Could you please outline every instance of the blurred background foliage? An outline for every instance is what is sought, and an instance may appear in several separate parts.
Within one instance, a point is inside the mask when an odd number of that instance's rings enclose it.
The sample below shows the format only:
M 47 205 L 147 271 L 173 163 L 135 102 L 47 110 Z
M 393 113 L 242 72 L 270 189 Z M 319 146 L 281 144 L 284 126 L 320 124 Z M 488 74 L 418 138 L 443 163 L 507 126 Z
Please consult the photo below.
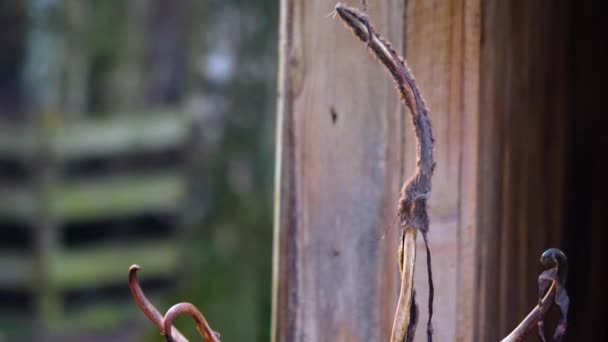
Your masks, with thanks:
M 0 212 L 0 227 L 3 237 L 0 250 L 0 307 L 0 339 L 18 336 L 22 340 L 162 340 L 157 331 L 136 311 L 127 289 L 126 274 L 130 263 L 140 263 L 143 290 L 148 289 L 161 312 L 177 301 L 189 301 L 198 306 L 225 341 L 269 341 L 272 243 L 272 196 L 276 83 L 278 1 L 262 0 L 31 0 L 0 2 L 0 135 Z M 191 319 L 184 316 L 175 324 L 194 341 L 197 337 Z M 17 201 L 20 188 L 26 189 L 32 200 Z M 24 273 L 24 283 L 12 282 L 12 275 Z M 77 308 L 94 303 L 90 312 L 84 315 Z M 134 246 L 152 241 L 141 254 Z M 73 190 L 75 185 L 85 184 L 87 191 Z M 110 184 L 116 183 L 120 191 L 112 192 Z

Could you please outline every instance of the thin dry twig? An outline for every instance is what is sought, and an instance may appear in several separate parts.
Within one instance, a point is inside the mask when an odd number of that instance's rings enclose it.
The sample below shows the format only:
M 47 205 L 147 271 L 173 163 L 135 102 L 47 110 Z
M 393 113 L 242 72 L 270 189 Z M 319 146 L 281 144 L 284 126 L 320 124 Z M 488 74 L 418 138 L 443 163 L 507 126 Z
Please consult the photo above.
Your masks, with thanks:
M 541 301 L 541 303 L 534 308 L 524 319 L 508 336 L 501 340 L 501 342 L 516 342 L 523 341 L 526 336 L 531 332 L 534 331 L 537 325 L 542 314 L 546 313 L 551 306 L 555 293 L 555 285 L 552 285 L 547 293 Z
M 540 337 L 544 342 L 543 322 L 544 316 L 548 311 L 554 302 L 560 307 L 562 316 L 554 334 L 554 341 L 560 341 L 565 334 L 567 321 L 567 314 L 569 303 L 569 299 L 564 288 L 568 269 L 567 262 L 567 258 L 563 252 L 558 249 L 552 248 L 543 253 L 540 261 L 542 265 L 552 267 L 543 271 L 539 277 L 539 303 L 510 334 L 500 342 L 517 342 L 522 341 L 533 331 L 538 328 Z M 548 291 L 543 296 L 546 289 Z
M 148 318 L 160 331 L 164 331 L 163 320 L 163 316 L 147 298 L 142 290 L 137 277 L 137 272 L 141 267 L 135 264 L 129 268 L 129 287 L 132 295 L 136 303 L 140 309 Z M 176 329 L 172 329 L 172 336 L 175 342 L 185 342 L 189 341 Z
M 561 341 L 566 332 L 567 320 L 567 315 L 569 307 L 569 298 L 566 291 L 565 286 L 568 270 L 567 257 L 560 249 L 552 248 L 545 251 L 541 256 L 540 262 L 543 266 L 552 268 L 543 272 L 539 277 L 539 300 L 549 284 L 554 284 L 556 290 L 554 302 L 560 307 L 561 317 L 554 334 L 554 341 Z M 545 341 L 544 332 L 544 315 L 542 311 L 539 320 L 539 333 L 543 341 Z
M 198 331 L 205 341 L 210 342 L 220 342 L 218 333 L 212 330 L 201 312 L 191 303 L 179 303 L 170 308 L 167 312 L 164 317 L 147 298 L 142 290 L 137 277 L 137 272 L 141 268 L 137 265 L 132 265 L 129 269 L 129 287 L 136 304 L 149 319 L 162 333 L 167 341 L 174 342 L 189 342 L 176 328 L 172 326 L 173 321 L 178 315 L 186 313 L 192 316 L 196 323 Z
M 200 335 L 208 342 L 220 342 L 218 333 L 212 330 L 202 313 L 192 304 L 184 302 L 175 305 L 170 308 L 165 315 L 163 321 L 163 331 L 167 342 L 173 342 L 172 333 L 173 326 L 172 325 L 174 319 L 181 314 L 188 314 L 194 319 Z
M 415 331 L 415 326 L 414 322 L 417 322 L 416 307 L 414 300 L 414 272 L 416 253 L 416 243 L 417 229 L 407 228 L 402 235 L 402 239 L 399 250 L 399 259 L 401 275 L 401 287 L 391 335 L 391 341 L 405 341 L 413 340 Z M 408 339 L 404 339 L 407 335 Z
M 427 269 L 429 284 L 429 316 L 427 324 L 427 335 L 428 341 L 432 341 L 432 323 L 434 290 L 432 278 L 431 257 L 427 236 L 429 229 L 429 223 L 427 211 L 427 200 L 431 190 L 431 180 L 435 165 L 433 157 L 433 139 L 431 126 L 427 108 L 412 75 L 404 61 L 394 50 L 389 43 L 375 32 L 366 15 L 343 4 L 337 4 L 335 10 L 341 18 L 360 40 L 366 43 L 370 50 L 390 72 L 397 84 L 399 92 L 406 105 L 410 110 L 413 125 L 417 141 L 417 166 L 415 174 L 403 185 L 399 202 L 399 213 L 402 232 L 401 248 L 406 250 L 400 254 L 399 264 L 402 268 L 409 264 L 413 264 L 415 259 L 415 242 L 411 251 L 406 248 L 411 244 L 405 240 L 412 239 L 408 234 L 408 229 L 414 229 L 420 232 L 425 243 L 427 258 Z M 400 298 L 395 317 L 391 342 L 402 342 L 408 335 L 410 312 L 415 312 L 413 297 L 413 266 L 412 269 L 402 269 L 402 276 L 401 295 L 409 298 Z

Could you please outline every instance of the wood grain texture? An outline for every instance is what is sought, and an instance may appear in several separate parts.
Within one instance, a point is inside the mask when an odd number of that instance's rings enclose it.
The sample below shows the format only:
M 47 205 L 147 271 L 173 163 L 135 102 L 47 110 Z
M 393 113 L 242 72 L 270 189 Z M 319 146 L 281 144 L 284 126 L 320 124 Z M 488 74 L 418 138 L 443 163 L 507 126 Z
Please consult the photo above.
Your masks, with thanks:
M 389 75 L 365 50 L 365 46 L 355 39 L 342 23 L 327 17 L 336 3 L 329 0 L 283 0 L 281 4 L 281 24 L 276 185 L 273 341 L 377 341 L 388 340 L 398 293 L 397 229 L 393 226 L 384 240 L 382 236 L 396 214 L 399 192 L 403 179 L 403 110 Z M 402 49 L 403 1 L 391 0 L 370 4 L 370 14 L 377 23 L 376 28 L 396 45 L 396 49 Z
M 476 281 L 479 259 L 479 227 L 477 219 L 478 136 L 479 118 L 478 104 L 480 13 L 480 0 L 434 1 L 410 0 L 407 7 L 405 23 L 406 50 L 405 57 L 413 71 L 429 107 L 435 136 L 435 152 L 437 164 L 429 206 L 431 222 L 429 238 L 433 255 L 433 266 L 435 270 L 435 338 L 439 341 L 473 341 L 478 310 L 476 296 L 480 286 Z M 421 279 L 427 278 L 424 272 L 424 258 L 418 258 L 417 275 L 418 283 L 417 290 L 419 303 L 426 303 L 428 292 Z M 407 157 L 406 174 L 416 166 Z M 414 137 L 407 135 L 406 145 L 413 143 Z M 422 309 L 420 321 L 425 321 L 427 313 Z M 425 341 L 425 335 L 418 334 L 416 341 Z
M 439 341 L 490 341 L 505 336 L 536 302 L 537 256 L 549 246 L 559 246 L 562 217 L 567 65 L 567 9 L 562 2 L 491 1 L 469 0 L 438 1 L 411 0 L 370 3 L 370 14 L 378 32 L 386 36 L 406 57 L 430 110 L 436 142 L 435 149 L 437 163 L 429 205 L 431 223 L 429 237 L 435 272 L 435 338 Z M 331 20 L 320 19 L 334 7 L 331 1 L 282 1 L 281 63 L 280 67 L 275 236 L 274 341 L 331 341 L 387 340 L 397 295 L 396 232 L 392 229 L 386 242 L 377 239 L 393 217 L 398 190 L 404 178 L 415 170 L 415 142 L 409 120 L 405 120 L 389 79 L 348 32 Z M 424 257 L 417 259 L 417 303 L 427 303 Z M 426 321 L 426 310 L 421 306 L 420 322 Z M 416 341 L 424 341 L 424 334 L 418 334 Z
M 416 240 L 418 230 L 415 228 L 405 228 L 399 254 L 403 256 L 400 262 L 401 274 L 401 284 L 400 293 L 398 301 L 398 307 L 395 314 L 390 342 L 400 342 L 406 340 L 408 336 L 412 336 L 412 331 L 416 331 L 416 325 L 411 324 L 416 321 L 411 311 L 414 298 L 414 272 L 416 257 Z M 411 326 L 413 326 L 413 330 L 410 332 Z
M 537 301 L 536 282 L 540 269 L 536 261 L 543 250 L 559 246 L 563 219 L 565 119 L 568 101 L 567 91 L 568 79 L 567 65 L 568 7 L 564 1 L 522 1 L 484 1 L 482 17 L 482 40 L 480 64 L 480 157 L 481 164 L 479 210 L 483 233 L 481 279 L 483 285 L 480 312 L 481 322 L 477 337 L 482 341 L 497 340 L 511 331 Z

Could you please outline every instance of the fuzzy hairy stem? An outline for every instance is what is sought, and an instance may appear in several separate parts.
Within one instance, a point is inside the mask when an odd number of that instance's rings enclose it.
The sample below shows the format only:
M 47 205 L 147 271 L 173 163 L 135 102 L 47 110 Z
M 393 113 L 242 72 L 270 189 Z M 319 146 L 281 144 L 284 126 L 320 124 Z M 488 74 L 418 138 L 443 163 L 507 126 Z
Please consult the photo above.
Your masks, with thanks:
M 415 174 L 402 186 L 398 207 L 401 227 L 405 238 L 409 229 L 415 229 L 421 233 L 425 244 L 427 255 L 427 267 L 429 286 L 429 318 L 427 324 L 427 331 L 428 341 L 432 341 L 432 323 L 434 288 L 432 278 L 431 257 L 427 235 L 429 228 L 429 223 L 427 211 L 427 200 L 431 190 L 431 180 L 435 165 L 433 157 L 433 145 L 434 141 L 427 108 L 414 79 L 404 60 L 397 54 L 390 44 L 375 32 L 367 16 L 355 9 L 342 4 L 337 4 L 334 10 L 360 40 L 366 43 L 369 49 L 389 71 L 397 84 L 399 92 L 405 104 L 409 108 L 417 142 L 416 155 L 417 162 Z M 403 295 L 413 296 L 413 283 L 405 280 L 409 279 L 413 280 L 413 275 L 404 274 L 402 278 L 402 285 L 400 298 L 392 334 L 394 342 L 402 342 L 407 334 L 409 323 L 411 307 L 403 307 L 407 301 L 413 306 L 413 299 L 403 300 Z M 405 251 L 403 259 L 398 261 L 405 267 L 405 263 L 409 261 L 404 258 L 409 254 L 415 255 L 415 242 L 411 252 Z M 413 273 L 413 268 L 407 271 Z M 409 290 L 403 287 L 410 286 Z

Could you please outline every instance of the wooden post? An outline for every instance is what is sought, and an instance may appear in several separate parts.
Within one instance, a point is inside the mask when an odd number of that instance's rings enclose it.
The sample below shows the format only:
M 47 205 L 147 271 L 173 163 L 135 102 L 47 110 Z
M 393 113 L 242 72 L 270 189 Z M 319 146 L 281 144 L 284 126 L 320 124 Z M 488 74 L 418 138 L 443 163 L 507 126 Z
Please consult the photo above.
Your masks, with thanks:
M 565 103 L 565 6 L 539 2 L 509 2 L 470 0 L 413 0 L 405 1 L 369 1 L 370 15 L 377 30 L 402 50 L 430 110 L 434 133 L 436 167 L 429 204 L 431 247 L 435 280 L 435 340 L 440 341 L 491 341 L 506 336 L 534 305 L 537 255 L 550 246 L 558 246 L 560 227 L 559 209 L 563 202 L 563 142 Z M 282 1 L 281 21 L 274 280 L 274 341 L 387 341 L 397 296 L 396 228 L 392 228 L 386 241 L 377 238 L 394 217 L 399 187 L 415 168 L 415 141 L 409 119 L 404 116 L 389 78 L 342 25 L 325 18 L 335 4 L 330 0 L 302 1 Z M 425 257 L 418 257 L 415 278 L 418 304 L 427 302 Z M 426 322 L 426 305 L 420 305 L 420 322 Z M 416 341 L 426 340 L 419 327 Z
M 397 227 L 391 226 L 385 239 L 383 235 L 396 215 L 399 192 L 402 182 L 404 113 L 392 81 L 381 65 L 375 63 L 364 47 L 340 21 L 329 16 L 335 5 L 334 0 L 283 0 L 281 6 L 278 125 L 276 184 L 273 341 L 388 341 L 398 294 Z M 374 3 L 369 12 L 378 24 L 376 28 L 401 49 L 403 20 L 403 1 L 390 0 Z M 412 159 L 415 155 L 414 146 L 410 146 Z
M 61 312 L 60 295 L 52 286 L 51 271 L 52 261 L 59 237 L 57 223 L 50 211 L 52 193 L 56 178 L 56 172 L 50 136 L 56 122 L 59 118 L 59 111 L 62 106 L 62 72 L 65 68 L 64 59 L 65 38 L 59 22 L 63 8 L 61 1 L 49 1 L 29 0 L 27 9 L 30 22 L 26 60 L 24 70 L 25 86 L 29 110 L 34 114 L 30 119 L 36 133 L 36 153 L 32 156 L 34 160 L 30 160 L 35 169 L 32 187 L 37 199 L 35 207 L 34 259 L 33 257 L 34 273 L 31 280 L 31 284 L 35 298 L 36 318 L 32 338 L 43 341 L 49 338 L 52 320 Z
M 87 112 L 89 91 L 88 91 L 90 63 L 89 50 L 87 36 L 89 21 L 88 15 L 90 10 L 90 6 L 88 2 L 78 1 L 66 1 L 64 5 L 66 27 L 65 32 L 66 41 L 65 46 L 66 54 L 64 82 L 65 86 L 63 104 L 66 117 L 72 118 L 77 117 L 81 117 Z
M 416 77 L 430 110 L 436 142 L 437 163 L 430 203 L 431 230 L 430 236 L 435 272 L 435 336 L 438 341 L 494 341 L 506 336 L 537 302 L 538 255 L 550 247 L 559 247 L 563 204 L 564 126 L 567 103 L 567 7 L 564 2 L 491 1 L 469 0 L 437 1 L 410 0 L 406 9 L 405 56 Z M 424 287 L 417 286 L 420 303 L 425 301 Z M 406 174 L 413 170 L 412 159 L 406 157 Z M 422 278 L 424 268 L 418 264 L 416 278 Z M 407 134 L 406 146 L 415 139 Z
M 404 116 L 388 76 L 344 29 L 323 17 L 324 11 L 331 11 L 331 1 L 314 1 L 303 4 L 298 1 L 282 1 L 278 159 L 275 234 L 275 293 L 273 333 L 276 341 L 326 340 L 377 341 L 387 340 L 397 297 L 395 284 L 397 277 L 395 227 L 391 227 L 389 239 L 376 240 L 394 216 L 400 185 L 415 169 L 415 142 L 409 118 Z M 436 293 L 435 310 L 436 340 L 472 340 L 476 312 L 478 228 L 476 218 L 476 189 L 478 134 L 479 0 L 448 2 L 409 1 L 405 9 L 402 1 L 370 3 L 370 13 L 377 30 L 403 51 L 402 40 L 405 36 L 406 56 L 430 109 L 436 140 L 437 166 L 430 203 L 430 242 L 434 257 Z M 415 279 L 418 303 L 426 303 L 427 290 L 425 265 L 419 263 Z M 426 321 L 426 305 L 420 305 L 421 323 Z M 424 340 L 425 334 L 419 333 L 416 340 Z M 427 262 L 423 256 L 417 263 Z
M 517 0 L 507 2 L 489 1 L 483 5 L 481 45 L 479 60 L 480 72 L 479 104 L 480 108 L 479 169 L 479 218 L 483 233 L 480 249 L 481 288 L 479 302 L 479 341 L 498 340 L 512 330 L 537 302 L 536 281 L 539 269 L 536 261 L 540 253 L 550 247 L 560 247 L 564 201 L 565 139 L 568 105 L 568 58 L 569 6 L 566 2 L 546 0 L 534 1 Z
M 433 180 L 433 187 L 429 203 L 430 227 L 429 238 L 433 257 L 435 292 L 434 336 L 437 341 L 473 341 L 477 314 L 479 284 L 476 279 L 478 274 L 480 230 L 477 219 L 478 194 L 477 190 L 479 134 L 479 68 L 480 30 L 480 0 L 429 1 L 422 0 L 407 1 L 405 37 L 405 57 L 416 78 L 430 111 L 435 139 L 435 157 L 437 164 Z M 423 257 L 417 259 L 416 271 L 418 303 L 426 303 L 428 291 L 423 281 L 426 277 Z M 410 174 L 415 167 L 415 160 L 409 156 L 406 151 L 406 174 Z M 406 146 L 414 144 L 415 138 L 408 127 L 406 131 Z M 421 323 L 426 321 L 427 311 L 420 305 Z M 416 340 L 423 341 L 425 336 L 419 333 Z M 418 248 L 424 247 L 420 240 Z

